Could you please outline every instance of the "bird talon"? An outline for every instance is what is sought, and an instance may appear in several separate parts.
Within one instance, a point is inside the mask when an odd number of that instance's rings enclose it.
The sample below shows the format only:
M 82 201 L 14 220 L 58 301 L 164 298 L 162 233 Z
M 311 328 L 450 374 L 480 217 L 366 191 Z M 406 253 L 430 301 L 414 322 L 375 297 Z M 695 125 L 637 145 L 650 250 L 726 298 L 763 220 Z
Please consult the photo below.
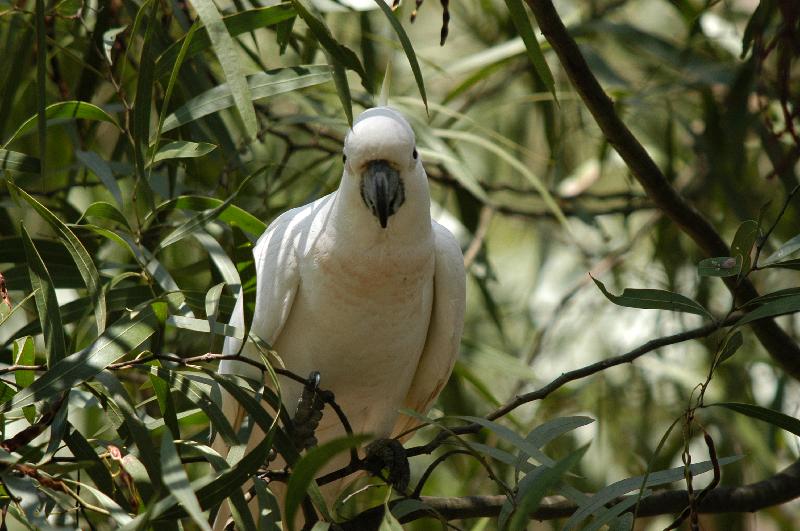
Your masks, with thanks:
M 408 486 L 410 479 L 410 469 L 408 459 L 404 448 L 400 442 L 394 439 L 378 439 L 370 443 L 366 448 L 366 457 L 364 461 L 364 468 L 373 475 L 380 475 L 383 469 L 388 469 L 388 476 L 384 479 L 397 490 L 403 492 Z
M 307 379 L 295 413 L 292 420 L 291 437 L 296 447 L 300 451 L 316 446 L 317 440 L 314 434 L 323 416 L 324 401 L 323 394 L 319 388 L 321 378 L 319 372 L 313 370 Z

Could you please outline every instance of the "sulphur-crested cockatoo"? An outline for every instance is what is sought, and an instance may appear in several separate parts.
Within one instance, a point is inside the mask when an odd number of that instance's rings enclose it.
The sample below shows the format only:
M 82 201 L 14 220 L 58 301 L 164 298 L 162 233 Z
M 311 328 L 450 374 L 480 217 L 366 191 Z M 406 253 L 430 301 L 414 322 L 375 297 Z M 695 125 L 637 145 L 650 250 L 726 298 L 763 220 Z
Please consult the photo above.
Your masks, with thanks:
M 366 110 L 355 122 L 344 143 L 344 171 L 338 190 L 309 204 L 285 212 L 272 223 L 254 247 L 257 290 L 251 331 L 272 346 L 290 371 L 305 376 L 316 370 L 321 374 L 320 387 L 332 391 L 355 432 L 387 439 L 415 423 L 397 412 L 404 407 L 425 413 L 448 380 L 458 352 L 465 306 L 465 276 L 462 253 L 454 236 L 431 218 L 428 180 L 415 144 L 413 129 L 399 112 L 385 106 Z M 320 443 L 345 434 L 339 419 L 328 409 L 315 433 Z M 237 361 L 222 361 L 219 372 L 257 379 L 263 377 L 256 367 Z M 303 386 L 292 381 L 281 380 L 282 399 L 292 416 Z M 223 409 L 228 419 L 238 425 L 245 412 L 231 396 L 224 396 Z M 244 319 L 240 297 L 230 324 L 240 327 Z M 242 356 L 261 361 L 256 349 L 249 341 L 242 350 Z M 228 337 L 224 352 L 239 352 L 240 341 Z M 262 440 L 264 434 L 255 425 L 249 443 L 250 448 Z

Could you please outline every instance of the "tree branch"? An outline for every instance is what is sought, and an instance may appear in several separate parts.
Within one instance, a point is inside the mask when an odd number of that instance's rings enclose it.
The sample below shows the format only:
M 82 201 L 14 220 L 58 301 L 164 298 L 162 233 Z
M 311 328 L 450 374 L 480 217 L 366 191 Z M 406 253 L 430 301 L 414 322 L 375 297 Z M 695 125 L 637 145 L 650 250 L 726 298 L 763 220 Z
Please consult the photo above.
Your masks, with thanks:
M 624 160 L 653 203 L 684 231 L 708 256 L 730 256 L 730 249 L 708 220 L 680 196 L 644 148 L 618 116 L 613 103 L 590 70 L 575 41 L 570 37 L 551 0 L 526 0 L 536 19 L 540 29 L 555 52 L 576 90 L 593 116 L 606 138 Z M 753 322 L 752 327 L 759 340 L 771 356 L 794 378 L 800 380 L 800 348 L 786 332 L 770 319 Z M 744 279 L 737 285 L 736 277 L 728 277 L 723 281 L 740 304 L 758 296 L 758 292 L 748 279 Z
M 800 497 L 800 460 L 782 471 L 761 481 L 737 487 L 718 487 L 710 491 L 697 507 L 699 513 L 738 513 L 753 512 L 790 501 Z M 421 502 L 447 520 L 498 516 L 507 497 L 500 495 L 457 497 L 420 497 Z M 689 504 L 688 492 L 684 490 L 660 491 L 641 499 L 637 515 L 643 517 L 679 513 Z M 576 504 L 561 496 L 547 496 L 531 515 L 534 520 L 550 520 L 569 517 L 578 509 Z M 374 518 L 374 513 L 383 512 L 383 505 L 363 512 L 348 524 L 352 524 Z M 432 516 L 431 511 L 417 510 L 406 515 L 400 520 L 404 523 Z M 614 505 L 637 493 L 612 500 L 608 505 Z M 345 529 L 358 529 L 347 524 Z M 632 506 L 627 512 L 634 511 Z
M 668 336 L 653 339 L 622 355 L 604 359 L 595 363 L 562 374 L 548 384 L 534 391 L 517 396 L 485 417 L 489 420 L 494 420 L 507 414 L 524 404 L 543 399 L 570 382 L 587 377 L 612 367 L 632 362 L 643 355 L 662 347 L 708 336 L 723 327 L 732 325 L 741 317 L 741 313 L 735 313 L 728 316 L 724 321 L 711 323 L 686 331 Z M 409 457 L 422 454 L 429 454 L 452 434 L 462 435 L 479 432 L 482 426 L 476 423 L 450 428 L 450 432 L 443 430 L 439 432 L 435 438 L 426 444 L 408 449 L 406 453 Z

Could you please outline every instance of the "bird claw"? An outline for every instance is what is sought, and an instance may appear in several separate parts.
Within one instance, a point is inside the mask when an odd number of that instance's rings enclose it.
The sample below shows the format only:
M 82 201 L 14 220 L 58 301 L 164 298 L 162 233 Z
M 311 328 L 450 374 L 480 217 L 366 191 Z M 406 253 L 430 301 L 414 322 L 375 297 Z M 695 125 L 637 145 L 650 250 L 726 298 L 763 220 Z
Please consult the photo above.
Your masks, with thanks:
M 410 479 L 410 469 L 408 459 L 404 448 L 400 442 L 394 439 L 378 439 L 370 443 L 366 448 L 366 457 L 364 461 L 364 468 L 373 475 L 379 475 L 383 469 L 388 469 L 388 476 L 384 478 L 387 482 L 400 492 L 404 492 L 408 486 Z
M 320 376 L 319 372 L 313 371 L 308 377 L 293 418 L 291 433 L 292 440 L 299 451 L 316 446 L 318 441 L 315 436 L 315 432 L 323 416 L 324 400 L 319 386 Z

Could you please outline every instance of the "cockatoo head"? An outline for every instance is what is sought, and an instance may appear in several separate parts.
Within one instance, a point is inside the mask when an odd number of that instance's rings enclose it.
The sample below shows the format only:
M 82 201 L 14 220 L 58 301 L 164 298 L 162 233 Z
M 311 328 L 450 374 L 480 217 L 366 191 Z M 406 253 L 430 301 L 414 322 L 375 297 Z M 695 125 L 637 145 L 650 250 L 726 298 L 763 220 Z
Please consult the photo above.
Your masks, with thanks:
M 344 147 L 345 178 L 357 178 L 361 197 L 365 207 L 371 211 L 385 230 L 389 217 L 396 213 L 405 202 L 408 185 L 418 185 L 412 179 L 424 178 L 424 173 L 419 171 L 420 160 L 416 149 L 414 133 L 407 121 L 399 112 L 387 107 L 375 107 L 365 111 L 357 118 L 345 140 Z

